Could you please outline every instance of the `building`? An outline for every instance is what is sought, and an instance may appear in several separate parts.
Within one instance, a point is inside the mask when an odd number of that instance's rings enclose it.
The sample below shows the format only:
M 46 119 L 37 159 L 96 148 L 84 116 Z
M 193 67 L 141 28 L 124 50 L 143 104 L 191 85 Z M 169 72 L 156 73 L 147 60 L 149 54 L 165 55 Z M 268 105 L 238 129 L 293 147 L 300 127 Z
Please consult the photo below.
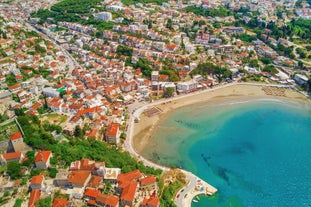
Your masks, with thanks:
M 112 14 L 109 12 L 99 12 L 101 13 L 94 14 L 94 18 L 100 20 L 107 21 L 111 21 L 112 19 Z
M 56 91 L 58 90 L 50 87 L 46 87 L 48 88 L 43 88 L 42 91 L 43 94 L 49 97 L 58 97 L 60 96 L 60 92 Z
M 196 81 L 194 80 L 189 80 L 191 81 L 177 83 L 177 91 L 180 93 L 185 93 L 190 92 L 196 90 L 198 85 Z
M 144 198 L 144 199 L 141 204 L 140 207 L 159 207 L 160 205 L 159 198 L 151 196 L 150 198 Z
M 151 76 L 151 81 L 159 81 L 159 71 L 152 71 Z
M 297 84 L 302 85 L 307 83 L 308 81 L 308 77 L 304 76 L 306 75 L 299 74 L 295 74 L 294 79 L 295 80 Z
M 32 190 L 30 194 L 29 202 L 28 203 L 28 207 L 35 207 L 37 202 L 39 201 L 40 197 L 41 191 L 37 189 L 38 190 Z
M 52 152 L 50 151 L 39 151 L 41 152 L 37 152 L 35 159 L 35 164 L 37 168 L 44 169 L 48 169 L 48 168 L 50 165 L 50 159 L 52 156 Z
M 20 162 L 24 159 L 24 155 L 20 152 L 10 152 L 12 153 L 7 153 L 0 155 L 0 164 L 3 165 L 7 164 L 9 162 L 17 162 L 22 163 Z
M 119 198 L 115 196 L 111 195 L 113 196 L 111 196 L 103 194 L 99 194 L 96 198 L 96 202 L 97 206 L 110 207 L 118 207 L 119 205 Z
M 109 124 L 107 130 L 106 128 L 105 137 L 105 141 L 109 143 L 112 143 L 119 144 L 120 140 L 119 138 L 120 136 L 119 128 L 119 124 L 115 123 L 111 124 Z
M 44 178 L 43 175 L 39 175 L 37 176 L 33 176 L 31 180 L 30 187 L 29 185 L 30 190 L 38 190 L 36 189 L 42 190 L 43 186 L 44 188 L 43 180 L 44 182 Z
M 91 171 L 87 170 L 80 170 L 78 171 L 73 171 L 68 175 L 67 179 L 70 186 L 74 188 L 84 188 L 86 187 L 88 182 L 90 181 L 91 177 Z
M 149 192 L 157 190 L 157 188 L 156 177 L 154 176 L 148 176 L 146 177 L 141 179 L 140 182 L 140 189 L 144 191 L 151 191 Z
M 55 198 L 53 202 L 53 203 L 52 207 L 67 207 L 68 203 L 67 198 Z
M 18 133 L 15 133 L 10 136 L 9 147 L 9 151 L 13 151 L 15 152 L 22 151 L 24 148 L 24 146 L 22 134 L 21 132 L 16 132 Z

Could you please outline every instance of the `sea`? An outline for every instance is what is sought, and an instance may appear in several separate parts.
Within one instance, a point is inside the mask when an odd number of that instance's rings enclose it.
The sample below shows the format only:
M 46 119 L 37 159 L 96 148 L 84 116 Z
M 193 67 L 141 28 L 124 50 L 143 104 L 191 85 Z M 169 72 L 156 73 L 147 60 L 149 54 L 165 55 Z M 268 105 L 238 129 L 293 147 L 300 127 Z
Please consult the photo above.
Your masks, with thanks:
M 198 203 L 192 203 L 192 207 L 238 207 L 242 206 L 249 207 L 311 207 L 311 105 L 302 103 L 273 99 L 253 99 L 251 100 L 227 100 L 222 102 L 208 103 L 200 103 L 175 110 L 163 121 L 159 125 L 149 144 L 141 154 L 145 157 L 162 165 L 182 168 L 192 172 L 218 189 L 218 193 L 213 196 L 201 196 Z

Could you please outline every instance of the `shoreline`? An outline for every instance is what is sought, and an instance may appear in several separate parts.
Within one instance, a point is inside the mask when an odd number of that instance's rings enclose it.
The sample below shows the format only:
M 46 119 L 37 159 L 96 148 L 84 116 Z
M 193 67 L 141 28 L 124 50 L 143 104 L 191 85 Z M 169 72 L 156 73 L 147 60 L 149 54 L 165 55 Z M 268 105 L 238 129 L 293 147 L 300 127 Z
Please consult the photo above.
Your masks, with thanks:
M 295 90 L 290 86 L 274 85 L 251 83 L 232 83 L 230 84 L 224 85 L 209 89 L 197 92 L 166 99 L 162 99 L 158 101 L 144 105 L 136 110 L 130 118 L 130 125 L 128 131 L 129 137 L 124 144 L 124 148 L 146 165 L 167 171 L 169 168 L 153 162 L 141 156 L 145 148 L 151 141 L 159 123 L 167 117 L 174 111 L 179 108 L 200 103 L 220 104 L 232 103 L 233 100 L 236 100 L 236 104 L 242 103 L 248 101 L 262 99 L 267 99 L 294 102 L 298 102 L 307 104 L 311 104 L 311 101 L 307 97 Z M 195 196 L 204 193 L 188 189 L 189 193 L 188 197 L 178 202 L 175 197 L 175 202 L 179 206 L 185 206 L 190 207 L 192 201 Z M 157 106 L 161 111 L 159 114 L 149 117 L 143 111 Z M 282 97 L 278 94 L 269 94 L 264 90 L 268 87 L 282 89 Z M 187 177 L 191 176 L 195 179 L 200 179 L 190 172 L 183 170 Z M 135 116 L 140 118 L 139 123 L 134 123 Z M 214 194 L 218 190 L 212 186 L 210 186 Z M 187 185 L 182 188 L 189 188 Z
M 135 123 L 133 138 L 133 143 L 132 143 L 134 150 L 140 154 L 144 152 L 145 147 L 151 142 L 154 134 L 158 125 L 161 121 L 165 119 L 174 111 L 180 108 L 197 104 L 202 103 L 208 103 L 212 105 L 221 103 L 224 104 L 232 104 L 233 100 L 237 103 L 247 102 L 253 100 L 263 99 L 268 99 L 281 100 L 291 102 L 298 102 L 307 103 L 311 104 L 311 101 L 306 97 L 296 91 L 292 89 L 285 89 L 286 96 L 282 96 L 266 95 L 262 89 L 265 85 L 248 85 L 238 84 L 229 85 L 225 87 L 219 88 L 213 88 L 206 91 L 202 91 L 201 93 L 190 94 L 186 97 L 180 97 L 176 100 L 172 99 L 165 99 L 164 101 L 154 104 L 148 104 L 145 109 L 151 108 L 155 106 L 161 110 L 160 114 L 150 117 L 146 116 L 143 112 L 139 116 L 140 120 L 139 123 Z

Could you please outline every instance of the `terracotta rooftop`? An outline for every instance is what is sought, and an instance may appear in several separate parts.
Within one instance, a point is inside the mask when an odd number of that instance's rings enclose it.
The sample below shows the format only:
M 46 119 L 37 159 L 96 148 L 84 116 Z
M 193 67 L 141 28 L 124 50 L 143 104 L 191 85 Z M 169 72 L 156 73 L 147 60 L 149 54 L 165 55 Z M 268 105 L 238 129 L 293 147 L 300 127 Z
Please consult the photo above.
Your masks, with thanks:
M 90 176 L 91 172 L 92 171 L 83 170 L 79 170 L 81 171 L 75 171 L 71 172 L 68 176 L 68 182 L 78 184 L 84 184 L 88 177 Z
M 84 196 L 88 197 L 95 198 L 100 194 L 100 191 L 95 189 L 89 188 L 87 188 L 84 193 Z
M 120 199 L 121 197 L 121 200 L 124 200 L 132 202 L 134 201 L 136 191 L 138 184 L 138 182 L 132 181 L 123 189 Z
M 55 199 L 54 199 L 52 207 L 66 207 L 68 202 L 67 203 L 67 198 L 57 198 Z
M 22 155 L 22 153 L 20 152 L 14 152 L 10 153 L 6 153 L 2 155 L 5 160 L 20 159 Z
M 114 196 L 111 196 L 103 194 L 99 194 L 96 199 L 96 202 L 99 202 L 108 206 L 114 207 L 118 205 L 119 201 L 118 197 Z
M 151 206 L 154 207 L 152 206 L 157 207 L 159 204 L 159 198 L 155 197 L 152 197 L 148 198 L 144 198 L 144 199 L 141 204 L 142 206 L 146 206 L 151 207 Z
M 51 155 L 51 151 L 39 151 L 36 156 L 35 159 L 35 161 L 36 163 L 41 161 L 47 163 L 48 160 Z
M 99 186 L 102 181 L 102 177 L 93 175 L 92 176 L 88 184 L 88 187 L 98 188 Z
M 156 177 L 154 176 L 148 176 L 140 180 L 140 184 L 143 185 L 147 185 L 153 183 L 157 182 L 156 181 Z
M 35 207 L 35 204 L 39 201 L 41 192 L 40 190 L 32 190 L 30 194 L 29 203 L 28 202 L 28 207 Z
M 31 185 L 33 185 L 37 184 L 41 185 L 43 181 L 43 176 L 41 175 L 36 175 L 38 176 L 33 176 L 31 180 Z
M 106 136 L 116 136 L 119 128 L 119 124 L 116 123 L 108 125 L 108 127 L 106 131 Z
M 10 136 L 10 140 L 14 140 L 22 138 L 22 136 L 21 132 L 16 132 L 18 133 L 15 133 Z

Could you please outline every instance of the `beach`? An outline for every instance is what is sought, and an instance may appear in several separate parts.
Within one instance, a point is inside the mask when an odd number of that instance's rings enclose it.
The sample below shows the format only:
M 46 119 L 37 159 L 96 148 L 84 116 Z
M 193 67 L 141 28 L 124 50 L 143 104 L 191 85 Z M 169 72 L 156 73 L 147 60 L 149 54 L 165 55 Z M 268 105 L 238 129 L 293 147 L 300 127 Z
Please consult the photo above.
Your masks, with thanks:
M 246 101 L 252 99 L 260 99 L 264 98 L 269 99 L 269 98 L 285 100 L 290 101 L 296 101 L 300 102 L 311 103 L 311 102 L 307 97 L 300 93 L 290 88 L 280 88 L 262 85 L 258 84 L 259 85 L 245 84 L 242 83 L 238 84 L 233 84 L 226 86 L 215 88 L 194 94 L 188 94 L 184 97 L 182 97 L 167 99 L 163 102 L 163 101 L 157 105 L 150 106 L 148 109 L 156 107 L 159 113 L 154 115 L 149 116 L 144 113 L 141 114 L 139 123 L 135 123 L 134 127 L 134 131 L 132 143 L 135 151 L 140 154 L 144 150 L 148 143 L 152 141 L 153 134 L 157 128 L 158 124 L 168 116 L 175 110 L 181 107 L 199 103 L 208 102 L 212 104 L 216 104 L 229 102 L 236 101 Z

